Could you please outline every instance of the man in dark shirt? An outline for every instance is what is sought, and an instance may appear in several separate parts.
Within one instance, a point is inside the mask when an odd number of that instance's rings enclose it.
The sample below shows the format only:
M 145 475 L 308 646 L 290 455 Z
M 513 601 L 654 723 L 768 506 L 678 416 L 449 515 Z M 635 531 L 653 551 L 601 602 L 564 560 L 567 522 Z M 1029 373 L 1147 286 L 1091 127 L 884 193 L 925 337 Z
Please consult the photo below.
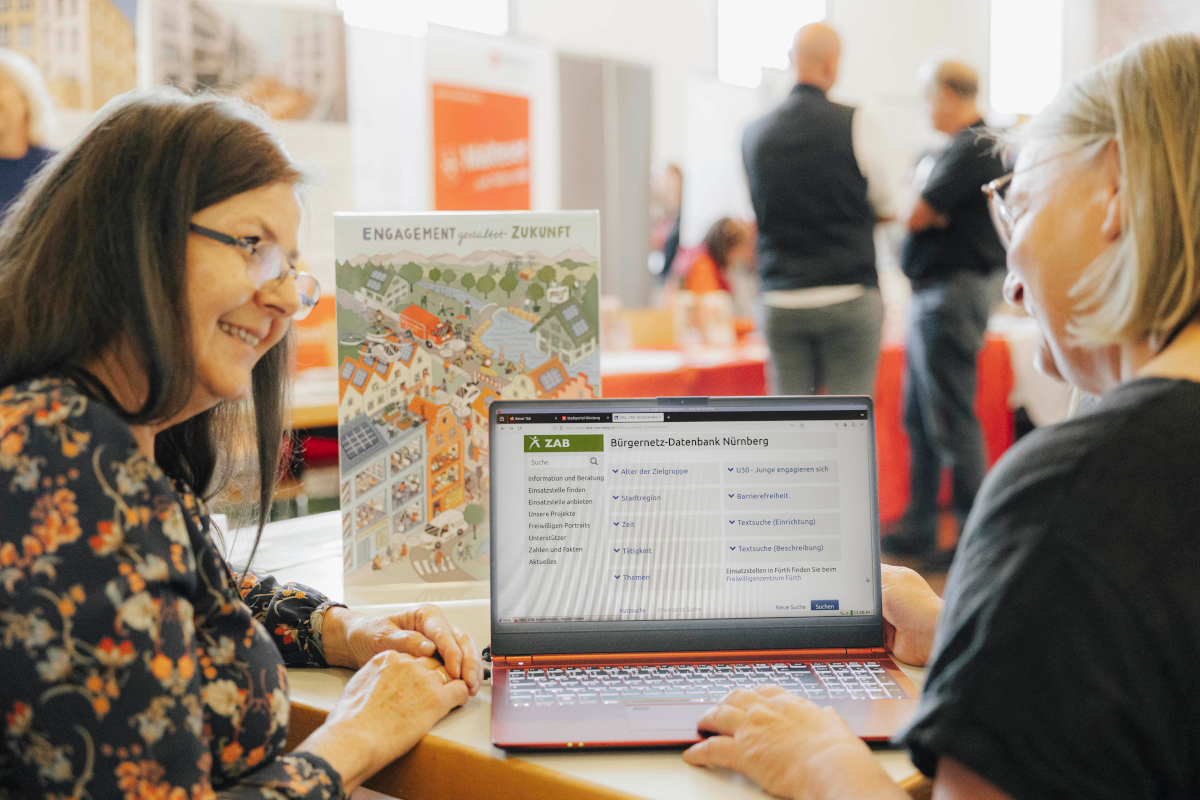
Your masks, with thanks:
M 871 394 L 874 383 L 883 314 L 875 263 L 874 228 L 877 220 L 895 216 L 883 150 L 881 125 L 863 110 L 831 102 L 825 95 L 837 79 L 840 42 L 832 27 L 815 23 L 798 31 L 791 55 L 798 84 L 782 104 L 746 129 L 743 140 L 743 157 L 758 228 L 758 263 L 762 279 L 766 336 L 771 355 L 773 389 L 779 394 L 812 394 L 822 387 L 832 394 Z
M 925 557 L 927 569 L 945 569 L 954 551 L 937 553 L 938 497 L 942 467 L 952 469 L 952 509 L 961 527 L 970 511 L 986 471 L 982 432 L 974 412 L 977 356 L 983 342 L 990 306 L 998 300 L 1006 255 L 993 226 L 981 187 L 1006 171 L 990 140 L 983 138 L 984 124 L 976 104 L 978 80 L 975 70 L 964 64 L 948 61 L 935 65 L 925 89 L 933 127 L 953 137 L 949 145 L 934 159 L 926 180 L 905 219 L 909 233 L 902 250 L 902 267 L 913 287 L 906 358 L 904 420 L 911 447 L 911 501 L 897 532 L 882 541 L 885 554 Z

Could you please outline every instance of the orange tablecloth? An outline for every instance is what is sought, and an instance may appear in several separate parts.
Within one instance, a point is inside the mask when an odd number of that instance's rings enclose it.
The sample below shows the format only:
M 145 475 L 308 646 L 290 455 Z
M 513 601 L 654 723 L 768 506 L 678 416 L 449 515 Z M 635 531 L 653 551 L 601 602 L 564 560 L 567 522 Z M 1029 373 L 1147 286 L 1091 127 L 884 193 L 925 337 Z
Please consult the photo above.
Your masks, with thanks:
M 702 366 L 688 365 L 666 372 L 604 373 L 602 386 L 604 397 L 632 397 L 728 395 L 766 395 L 765 360 L 742 354 L 720 363 Z M 881 355 L 875 393 L 877 446 L 881 521 L 890 522 L 900 518 L 909 501 L 909 445 L 902 421 L 902 380 L 904 368 L 903 346 L 893 345 L 884 348 Z M 979 357 L 976 409 L 983 429 L 989 466 L 1013 443 L 1013 418 L 1007 402 L 1013 387 L 1013 375 L 1008 345 L 1002 338 L 989 336 Z

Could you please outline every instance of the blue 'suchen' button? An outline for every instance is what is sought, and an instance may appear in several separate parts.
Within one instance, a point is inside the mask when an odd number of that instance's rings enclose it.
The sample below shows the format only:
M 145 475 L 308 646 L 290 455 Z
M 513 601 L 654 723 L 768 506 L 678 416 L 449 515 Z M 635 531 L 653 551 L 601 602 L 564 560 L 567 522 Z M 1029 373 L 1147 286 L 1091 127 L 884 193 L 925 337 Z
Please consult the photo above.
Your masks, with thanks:
M 822 611 L 839 610 L 839 600 L 813 600 L 811 603 L 811 610 L 816 611 Z

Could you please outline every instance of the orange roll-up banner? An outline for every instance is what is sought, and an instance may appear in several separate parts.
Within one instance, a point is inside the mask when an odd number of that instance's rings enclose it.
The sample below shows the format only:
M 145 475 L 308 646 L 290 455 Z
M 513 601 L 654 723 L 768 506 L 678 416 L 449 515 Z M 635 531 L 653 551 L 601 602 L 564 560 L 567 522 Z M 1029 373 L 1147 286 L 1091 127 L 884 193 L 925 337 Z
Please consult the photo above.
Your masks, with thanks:
M 465 87 L 435 83 L 431 85 L 434 174 L 434 205 L 437 210 L 530 210 L 530 121 L 528 97 L 480 91 Z

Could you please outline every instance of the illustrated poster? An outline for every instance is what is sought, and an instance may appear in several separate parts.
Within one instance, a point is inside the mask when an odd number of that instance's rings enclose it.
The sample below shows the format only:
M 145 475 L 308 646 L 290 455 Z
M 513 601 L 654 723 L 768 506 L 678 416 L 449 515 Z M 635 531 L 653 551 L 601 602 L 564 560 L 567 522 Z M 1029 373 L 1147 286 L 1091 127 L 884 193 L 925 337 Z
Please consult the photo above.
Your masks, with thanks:
M 347 586 L 485 580 L 489 577 L 488 408 L 497 399 L 588 399 L 600 396 L 599 319 L 599 214 L 595 211 L 553 212 L 388 214 L 336 214 L 335 223 L 340 469 L 344 569 Z

